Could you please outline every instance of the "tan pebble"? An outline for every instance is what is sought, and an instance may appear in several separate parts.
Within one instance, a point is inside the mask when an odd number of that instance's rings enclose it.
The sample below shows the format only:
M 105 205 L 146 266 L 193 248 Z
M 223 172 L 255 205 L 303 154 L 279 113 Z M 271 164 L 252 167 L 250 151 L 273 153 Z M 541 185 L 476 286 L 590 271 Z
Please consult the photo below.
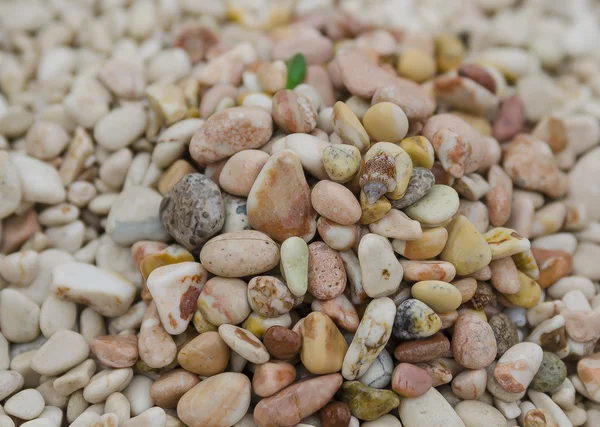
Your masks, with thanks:
M 221 337 L 230 348 L 245 359 L 254 364 L 262 364 L 267 362 L 270 357 L 265 347 L 259 339 L 250 332 L 242 328 L 232 325 L 224 324 L 219 327 L 218 331 Z
M 405 137 L 408 130 L 408 120 L 405 114 L 400 107 L 390 102 L 382 102 L 372 106 L 364 115 L 363 122 L 365 129 L 371 138 L 376 141 L 383 141 L 395 143 L 399 142 Z
M 287 133 L 309 133 L 314 129 L 317 123 L 317 115 L 315 110 L 308 99 L 291 90 L 279 90 L 272 99 L 273 103 L 272 112 L 273 119 L 282 130 Z
M 285 362 L 268 362 L 257 367 L 252 380 L 252 386 L 254 393 L 261 397 L 268 397 L 278 392 L 295 381 L 296 377 L 296 370 L 293 365 Z
M 342 363 L 348 347 L 343 336 L 329 317 L 319 312 L 314 312 L 305 317 L 302 332 L 302 343 L 301 356 L 304 366 L 312 373 L 320 375 L 339 371 L 342 367 Z
M 540 301 L 541 295 L 541 288 L 534 280 L 519 270 L 518 272 L 520 283 L 519 290 L 514 294 L 504 294 L 503 296 L 509 303 L 519 307 L 528 308 L 532 308 Z
M 434 97 L 429 95 L 424 88 L 412 81 L 402 78 L 396 78 L 390 82 L 386 81 L 388 76 L 384 76 L 387 78 L 381 80 L 377 89 L 372 97 L 372 105 L 382 102 L 391 102 L 401 107 L 408 119 L 410 124 L 421 123 L 434 113 L 436 105 Z
M 453 187 L 459 194 L 469 200 L 474 201 L 481 199 L 484 195 L 488 193 L 490 189 L 490 185 L 485 180 L 482 176 L 476 173 L 465 175 L 455 180 Z
M 350 181 L 358 172 L 361 160 L 360 151 L 355 147 L 351 145 L 340 144 L 328 145 L 323 149 L 322 156 L 323 165 L 328 176 L 333 182 L 344 183 Z
M 423 167 L 429 169 L 431 169 L 433 165 L 435 152 L 432 145 L 424 136 L 412 136 L 403 139 L 400 143 L 400 147 L 404 149 L 410 157 L 413 165 L 413 167 Z
M 358 235 L 359 227 L 356 225 L 340 225 L 321 216 L 317 222 L 317 231 L 325 243 L 334 250 L 342 251 L 350 249 L 354 246 L 358 239 Z
M 464 314 L 459 316 L 454 325 L 454 333 L 452 339 L 452 350 L 454 357 L 458 363 L 467 368 L 472 369 L 478 369 L 486 367 L 495 359 L 497 351 L 495 338 L 492 330 L 488 323 L 476 316 L 468 314 Z
M 519 291 L 520 283 L 517 268 L 514 261 L 511 257 L 506 257 L 504 258 L 491 261 L 490 266 L 492 273 L 491 282 L 495 289 L 504 294 L 514 294 Z
M 468 277 L 468 278 L 459 279 L 452 282 L 452 285 L 456 287 L 459 291 L 461 293 L 462 303 L 469 301 L 475 295 L 477 288 L 477 281 L 473 278 Z
M 294 298 L 292 294 L 284 283 L 276 277 L 270 276 L 256 276 L 249 281 L 248 286 L 248 300 L 252 309 L 256 312 L 266 317 L 276 317 L 284 314 L 290 311 L 294 305 Z
M 422 232 L 420 222 L 412 220 L 403 212 L 392 208 L 383 218 L 373 223 L 369 224 L 369 228 L 372 232 L 388 238 L 404 240 L 416 240 L 422 237 Z
M 161 368 L 166 366 L 173 362 L 177 354 L 177 348 L 172 338 L 165 330 L 161 324 L 155 302 L 152 302 L 149 306 L 142 321 L 138 341 L 139 354 L 142 361 L 152 368 Z
M 293 151 L 297 155 L 304 170 L 309 174 L 321 180 L 327 180 L 328 176 L 323 163 L 323 150 L 330 145 L 328 137 L 324 134 L 327 138 L 324 140 L 319 137 L 309 134 L 298 133 L 291 134 L 277 141 L 271 148 L 271 155 L 275 154 L 286 148 Z
M 458 374 L 452 381 L 452 391 L 459 398 L 467 400 L 475 400 L 481 397 L 486 390 L 487 376 L 485 369 L 479 369 L 475 370 L 466 370 Z
M 352 193 L 346 188 L 340 184 L 330 181 L 320 181 L 313 189 L 311 193 L 311 199 L 314 209 L 321 215 L 334 222 L 344 225 L 350 225 L 354 224 L 360 219 L 361 213 L 360 205 Z
M 123 368 L 133 366 L 138 358 L 138 351 L 137 336 L 133 335 L 110 335 L 96 338 L 90 344 L 90 349 L 96 356 L 101 363 L 107 366 L 117 368 Z
M 223 372 L 227 366 L 230 349 L 217 332 L 206 332 L 191 341 L 180 350 L 177 359 L 182 367 L 188 371 L 199 375 L 210 376 Z
M 247 197 L 260 171 L 270 157 L 261 150 L 244 150 L 235 154 L 227 160 L 219 176 L 219 186 L 229 193 L 238 196 Z
M 364 152 L 370 147 L 369 137 L 363 126 L 355 115 L 345 103 L 338 101 L 334 106 L 331 119 L 335 133 L 340 136 L 344 143 L 351 145 L 359 149 L 359 151 Z
M 459 290 L 451 284 L 446 282 L 435 280 L 427 280 L 415 283 L 411 289 L 411 295 L 415 298 L 420 300 L 426 304 L 436 312 L 448 312 L 456 309 L 462 304 L 462 296 Z
M 452 312 L 442 313 L 437 313 L 439 318 L 440 318 L 442 323 L 440 329 L 440 330 L 449 328 L 454 325 L 459 316 L 459 315 L 458 311 L 450 311 Z
M 396 82 L 395 77 L 371 61 L 366 51 L 357 48 L 347 50 L 337 56 L 336 60 L 343 85 L 354 95 L 367 99 L 371 98 L 378 89 L 383 86 L 392 84 Z
M 441 72 L 446 72 L 453 69 L 458 69 L 462 61 L 464 54 L 464 47 L 460 39 L 456 36 L 448 34 L 442 34 L 436 37 L 435 42 L 436 57 L 438 68 Z
M 418 48 L 409 48 L 404 50 L 401 54 L 397 64 L 397 71 L 400 76 L 416 82 L 421 84 L 436 74 L 436 65 L 435 58 L 430 53 Z
M 548 250 L 537 248 L 531 248 L 531 252 L 532 252 L 539 269 L 539 275 L 537 282 L 543 290 L 544 289 L 552 285 L 560 279 L 571 274 L 573 267 L 573 257 L 567 252 L 560 250 Z
M 178 181 L 186 175 L 192 173 L 197 173 L 197 170 L 188 162 L 182 159 L 179 159 L 169 166 L 169 167 L 161 176 L 158 181 L 158 188 L 159 192 L 164 196 Z
M 406 281 L 439 280 L 447 282 L 451 281 L 454 277 L 456 273 L 455 267 L 450 263 L 442 261 L 416 261 L 403 259 L 399 261 L 403 268 L 404 273 L 403 278 Z
M 314 242 L 309 245 L 309 250 L 308 291 L 317 298 L 325 300 L 334 298 L 344 291 L 346 283 L 346 273 L 339 253 L 330 248 L 324 242 Z
M 350 332 L 355 332 L 358 327 L 359 319 L 356 309 L 344 294 L 340 294 L 340 295 L 330 300 L 323 301 L 316 299 L 312 302 L 311 307 L 313 311 L 322 313 L 330 317 L 336 325 Z
M 421 238 L 411 241 L 393 240 L 392 244 L 394 251 L 411 260 L 424 260 L 435 257 L 441 253 L 445 246 L 448 238 L 448 231 L 444 227 L 428 228 L 424 230 Z
M 294 358 L 301 348 L 302 342 L 301 336 L 295 332 L 282 326 L 270 326 L 264 334 L 263 341 L 266 348 L 273 357 L 280 360 L 288 360 Z
M 213 325 L 218 326 L 226 323 L 235 324 L 239 324 L 247 317 L 251 310 L 250 306 L 247 299 L 248 285 L 243 280 L 231 278 L 214 277 L 207 281 L 200 294 L 197 301 L 197 305 L 198 309 L 204 318 Z

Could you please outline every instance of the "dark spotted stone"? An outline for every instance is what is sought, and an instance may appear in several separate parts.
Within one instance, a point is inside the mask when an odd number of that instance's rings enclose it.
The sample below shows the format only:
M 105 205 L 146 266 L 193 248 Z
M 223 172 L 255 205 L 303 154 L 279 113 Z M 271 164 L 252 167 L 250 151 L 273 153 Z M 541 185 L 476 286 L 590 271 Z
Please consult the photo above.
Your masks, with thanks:
M 492 316 L 489 320 L 489 324 L 494 334 L 497 345 L 497 354 L 496 358 L 500 358 L 507 350 L 519 342 L 517 330 L 516 326 L 509 316 L 503 313 L 499 313 Z
M 534 390 L 546 393 L 556 388 L 563 383 L 567 375 L 567 369 L 565 363 L 556 355 L 550 352 L 544 351 L 541 365 L 529 386 Z
M 404 195 L 401 199 L 391 201 L 393 209 L 402 209 L 411 205 L 423 198 L 429 191 L 435 182 L 434 174 L 428 169 L 419 167 L 413 168 L 413 172 L 406 191 Z
M 159 214 L 161 222 L 169 234 L 181 245 L 193 253 L 198 253 L 204 243 L 219 232 L 223 228 L 225 217 L 225 207 L 221 193 L 217 185 L 203 174 L 195 173 L 184 176 L 164 197 L 160 205 Z
M 392 332 L 395 337 L 401 340 L 412 340 L 429 337 L 438 332 L 441 327 L 441 320 L 437 314 L 428 306 L 419 300 L 413 299 L 408 299 L 398 306 L 395 318 Z

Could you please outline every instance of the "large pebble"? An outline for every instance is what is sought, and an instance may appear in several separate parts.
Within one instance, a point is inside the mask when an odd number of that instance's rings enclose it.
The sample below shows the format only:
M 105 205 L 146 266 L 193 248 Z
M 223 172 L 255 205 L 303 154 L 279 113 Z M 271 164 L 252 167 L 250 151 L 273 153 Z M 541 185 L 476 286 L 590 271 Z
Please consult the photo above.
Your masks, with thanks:
M 136 335 L 109 335 L 99 337 L 93 340 L 90 344 L 90 349 L 102 364 L 109 367 L 120 368 L 131 367 L 137 362 L 139 354 L 138 351 L 138 340 Z
M 470 369 L 478 369 L 486 367 L 495 359 L 497 352 L 497 347 L 493 331 L 489 324 L 476 315 L 470 314 L 464 314 L 459 316 L 454 325 L 454 334 L 452 338 L 452 350 L 455 360 L 463 366 Z
M 466 427 L 478 427 L 484 425 L 488 427 L 506 427 L 506 420 L 500 411 L 484 402 L 473 400 L 468 401 L 464 401 L 455 406 L 454 409 L 464 423 Z
M 180 244 L 192 252 L 198 252 L 204 243 L 220 231 L 224 224 L 225 218 L 224 204 L 219 188 L 212 180 L 201 174 L 189 174 L 184 177 L 167 192 L 160 203 L 159 214 L 161 223 L 171 236 Z
M 358 254 L 362 275 L 362 283 L 364 290 L 368 296 L 373 298 L 385 296 L 393 294 L 398 288 L 403 276 L 403 270 L 401 265 L 394 254 L 392 246 L 387 238 L 376 234 L 370 233 L 364 236 L 361 240 L 358 247 Z
M 264 166 L 253 185 L 248 198 L 247 211 L 250 224 L 254 229 L 265 233 L 278 242 L 282 242 L 291 236 L 298 236 L 309 242 L 316 232 L 316 214 L 311 204 L 310 193 L 299 158 L 293 151 L 286 149 L 270 157 Z
M 369 303 L 358 328 L 345 355 L 342 368 L 342 374 L 346 380 L 353 380 L 362 376 L 369 368 L 386 345 L 391 335 L 396 311 L 396 307 L 393 301 L 385 297 L 375 299 Z
M 279 325 L 275 325 L 268 328 L 264 334 L 263 342 L 269 353 L 275 358 L 281 360 L 289 360 L 294 358 L 298 353 L 302 344 L 302 337 L 297 333 L 285 327 Z
M 262 168 L 269 159 L 269 155 L 261 150 L 243 150 L 233 155 L 225 164 L 219 176 L 219 186 L 229 193 L 237 196 L 248 197 L 252 186 Z
M 31 362 L 31 368 L 35 371 L 43 375 L 53 376 L 64 372 L 84 361 L 88 357 L 89 347 L 84 338 L 78 333 L 62 329 L 55 333 L 36 353 Z
M 279 248 L 271 238 L 262 232 L 251 230 L 243 230 L 223 234 L 215 237 L 207 242 L 200 253 L 200 260 L 202 264 L 209 272 L 222 277 L 241 277 L 259 274 L 269 270 L 277 265 L 280 259 Z
M 360 205 L 352 193 L 346 187 L 332 181 L 323 180 L 318 182 L 313 188 L 311 194 L 312 205 L 319 214 L 330 220 L 342 225 L 351 225 L 356 223 L 360 219 L 361 213 Z
M 361 420 L 370 421 L 374 420 L 398 407 L 400 400 L 397 394 L 389 390 L 382 390 L 369 387 L 358 381 L 347 381 L 342 386 L 338 394 L 340 399 L 349 406 L 353 416 Z
M 326 172 L 329 178 L 334 182 L 343 183 L 350 181 L 358 173 L 361 158 L 359 149 L 351 145 L 341 144 L 327 145 L 322 152 L 322 161 Z
M 198 336 L 185 345 L 178 354 L 177 359 L 181 366 L 188 371 L 199 375 L 208 376 L 214 375 L 223 372 L 227 366 L 229 359 L 230 352 L 229 348 L 217 332 L 209 331 Z
M 439 427 L 465 427 L 464 423 L 440 392 L 434 388 L 430 388 L 428 392 L 421 396 L 414 398 L 406 398 L 400 400 L 399 414 L 402 424 L 406 427 L 422 427 L 426 426 Z
M 541 364 L 543 356 L 543 352 L 540 346 L 533 343 L 524 342 L 519 343 L 507 350 L 499 360 L 494 371 L 494 375 L 499 385 L 509 392 L 514 393 L 519 393 L 525 391 L 538 370 Z
M 8 414 L 24 420 L 30 420 L 39 416 L 42 412 L 44 408 L 44 399 L 38 391 L 33 389 L 27 389 L 16 394 L 7 400 L 4 404 L 4 411 Z
M 61 179 L 56 169 L 51 165 L 31 157 L 20 154 L 16 154 L 11 157 L 12 162 L 16 168 L 19 176 L 21 193 L 24 201 L 48 204 L 54 204 L 62 202 L 66 199 L 66 192 L 62 184 Z
M 0 292 L 0 328 L 4 336 L 10 341 L 16 343 L 22 343 L 31 341 L 38 337 L 40 333 L 39 323 L 40 309 L 36 304 L 24 295 L 13 289 L 5 289 Z
M 262 364 L 267 362 L 270 357 L 267 350 L 260 340 L 249 331 L 233 325 L 224 324 L 218 327 L 219 334 L 225 343 L 235 352 L 250 362 L 256 364 Z
M 246 414 L 250 404 L 251 386 L 250 381 L 246 375 L 235 373 L 223 373 L 209 378 L 201 382 L 184 394 L 177 405 L 177 415 L 185 424 L 191 427 L 226 427 L 234 425 Z
M 365 385 L 374 388 L 386 388 L 390 383 L 392 376 L 394 365 L 393 359 L 387 351 L 388 350 L 383 349 L 375 360 L 367 370 L 358 380 Z
M 396 338 L 403 340 L 412 340 L 422 338 L 426 338 L 431 336 L 438 332 L 441 327 L 441 319 L 433 310 L 421 301 L 414 299 L 408 299 L 398 306 L 394 322 L 393 333 Z
M 416 202 L 405 208 L 404 212 L 411 218 L 429 226 L 434 226 L 442 224 L 452 218 L 459 208 L 459 200 L 458 195 L 453 188 L 443 185 L 433 185 L 426 195 Z
M 427 371 L 409 363 L 401 363 L 394 369 L 392 381 L 392 388 L 395 392 L 404 397 L 411 398 L 420 396 L 426 393 L 432 386 L 432 379 Z
M 471 222 L 465 217 L 461 215 L 454 219 L 448 228 L 448 240 L 440 256 L 440 259 L 450 262 L 455 266 L 458 275 L 466 275 L 471 274 L 485 267 L 490 263 L 492 256 L 491 249 L 483 236 Z
M 590 220 L 596 220 L 600 219 L 600 205 L 598 202 L 596 194 L 598 178 L 598 171 L 596 166 L 600 160 L 600 148 L 595 148 L 581 157 L 571 171 L 569 175 L 569 197 L 579 202 L 583 203 L 586 208 L 586 212 Z M 582 185 L 583 182 L 591 184 L 589 185 Z
M 254 107 L 236 107 L 227 109 L 212 115 L 194 135 L 190 143 L 190 153 L 193 159 L 201 165 L 217 162 L 245 149 L 255 149 L 265 144 L 271 136 L 273 129 L 271 115 L 262 109 Z
M 88 264 L 80 263 L 69 263 L 56 266 L 52 272 L 52 280 L 50 286 L 51 291 L 60 299 L 88 305 L 103 316 L 112 317 L 124 314 L 132 304 L 136 291 L 135 286 L 121 276 Z
M 301 358 L 304 365 L 309 372 L 316 374 L 327 374 L 339 371 L 342 367 L 345 355 L 348 349 L 348 346 L 343 336 L 331 319 L 327 316 L 319 312 L 312 312 L 303 320 L 303 324 L 301 330 L 302 339 Z
M 190 262 L 184 262 L 156 268 L 147 279 L 147 286 L 157 307 L 163 326 L 170 335 L 177 335 L 183 333 L 191 320 L 196 309 L 196 302 L 209 274 L 200 263 Z

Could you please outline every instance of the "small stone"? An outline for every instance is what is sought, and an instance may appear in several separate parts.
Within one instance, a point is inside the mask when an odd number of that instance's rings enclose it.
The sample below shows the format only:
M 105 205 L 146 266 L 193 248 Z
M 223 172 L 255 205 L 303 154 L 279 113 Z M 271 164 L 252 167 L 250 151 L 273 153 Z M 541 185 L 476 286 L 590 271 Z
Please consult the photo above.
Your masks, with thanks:
M 573 272 L 574 274 L 586 277 L 592 280 L 600 280 L 600 267 L 594 262 L 600 254 L 600 245 L 589 242 L 581 242 L 577 247 L 577 249 L 573 257 Z
M 497 347 L 492 328 L 487 323 L 477 316 L 469 314 L 464 314 L 459 316 L 454 325 L 454 333 L 452 339 L 452 350 L 455 360 L 463 366 L 469 369 L 479 369 L 488 366 L 495 359 L 497 352 Z
M 519 342 L 518 332 L 516 326 L 509 316 L 503 313 L 497 313 L 489 319 L 489 324 L 493 331 L 497 345 L 497 358 L 499 358 L 509 349 Z
M 247 211 L 250 224 L 254 229 L 265 233 L 277 241 L 282 242 L 288 238 L 294 236 L 302 237 L 305 241 L 310 241 L 316 232 L 316 214 L 311 204 L 310 193 L 299 158 L 293 151 L 286 149 L 270 157 L 258 176 L 248 197 Z
M 468 400 L 459 403 L 454 408 L 456 412 L 465 424 L 465 427 L 477 427 L 483 425 L 490 427 L 502 427 L 506 426 L 506 419 L 500 411 L 492 406 L 480 401 L 472 400 Z
M 340 184 L 326 180 L 321 180 L 313 188 L 311 192 L 311 199 L 312 205 L 318 214 L 332 221 L 342 225 L 351 225 L 357 223 L 361 216 L 361 209 L 359 203 L 351 192 L 347 188 Z
M 34 302 L 16 290 L 11 288 L 0 291 L 0 328 L 5 338 L 14 343 L 22 343 L 31 341 L 37 338 L 40 333 L 39 321 L 40 311 L 39 307 Z
M 335 250 L 343 251 L 351 249 L 357 242 L 359 235 L 359 228 L 357 224 L 349 225 L 341 225 L 329 220 L 322 216 L 317 220 L 317 229 L 318 233 L 326 244 L 330 247 Z
M 398 106 L 390 102 L 379 102 L 368 109 L 363 118 L 363 124 L 367 132 L 371 138 L 376 141 L 382 141 L 398 143 L 405 137 L 408 130 L 408 120 L 403 110 Z
M 518 292 L 520 286 L 520 282 L 517 269 L 514 260 L 510 257 L 506 257 L 501 259 L 493 260 L 489 264 L 492 274 L 491 282 L 496 290 L 504 294 L 514 294 Z
M 302 337 L 297 333 L 285 327 L 276 325 L 268 328 L 264 334 L 263 341 L 264 344 L 271 356 L 280 360 L 289 360 L 294 358 L 300 350 L 302 343 Z
M 275 277 L 271 276 L 256 276 L 249 281 L 248 288 L 248 300 L 252 309 L 256 312 L 266 317 L 276 317 L 284 314 L 290 311 L 293 307 L 294 303 L 294 299 L 291 293 L 285 284 Z
M 487 232 L 484 236 L 489 245 L 492 252 L 492 258 L 494 260 L 503 258 L 527 251 L 530 249 L 530 243 L 528 239 L 524 238 L 513 229 L 501 227 L 496 227 Z
M 488 265 L 491 260 L 491 251 L 483 236 L 467 218 L 461 215 L 454 219 L 448 228 L 448 240 L 440 256 L 442 260 L 450 262 L 456 267 L 457 274 L 462 275 L 468 275 Z
M 172 363 L 177 355 L 177 348 L 172 337 L 166 332 L 160 321 L 155 302 L 151 302 L 142 320 L 138 341 L 138 346 L 140 358 L 143 362 L 151 368 L 162 368 Z
M 87 385 L 94 374 L 96 370 L 96 364 L 92 359 L 88 359 L 71 369 L 51 383 L 55 391 L 62 396 L 69 396 L 74 392 L 81 389 Z
M 429 307 L 421 301 L 414 299 L 409 299 L 398 305 L 396 316 L 394 322 L 393 333 L 396 338 L 403 340 L 412 340 L 422 338 L 426 338 L 431 336 L 438 332 L 441 326 L 441 321 L 438 315 Z
M 344 291 L 346 284 L 346 274 L 341 257 L 338 252 L 330 248 L 324 242 L 313 242 L 308 247 L 308 291 L 317 298 L 325 300 L 334 298 L 339 295 Z
M 449 283 L 436 280 L 426 280 L 414 284 L 411 289 L 411 295 L 415 298 L 423 302 L 436 312 L 448 312 L 456 309 L 462 304 L 462 297 L 460 292 L 456 287 Z
M 254 372 L 252 382 L 252 386 L 254 393 L 261 397 L 269 397 L 283 389 L 294 382 L 296 378 L 296 370 L 293 365 L 283 362 L 268 362 L 258 366 Z
M 423 198 L 430 190 L 435 182 L 434 174 L 428 169 L 420 167 L 414 167 L 412 173 L 412 174 L 405 193 L 399 200 L 394 200 L 391 202 L 394 209 L 403 209 L 409 207 Z
M 21 193 L 24 201 L 47 204 L 51 205 L 65 201 L 66 197 L 66 193 L 59 175 L 56 169 L 52 166 L 35 158 L 20 154 L 13 154 L 11 159 L 19 176 Z
M 426 371 L 416 366 L 409 363 L 400 363 L 394 370 L 392 381 L 392 389 L 403 397 L 412 398 L 420 396 L 426 393 L 432 386 L 432 379 Z
M 504 298 L 512 304 L 519 307 L 528 308 L 532 308 L 540 301 L 541 295 L 541 288 L 535 281 L 525 274 L 520 271 L 518 271 L 520 282 L 520 287 L 517 293 L 510 295 L 503 295 Z
M 30 420 L 39 416 L 42 412 L 44 408 L 44 399 L 38 391 L 33 389 L 28 389 L 20 392 L 9 398 L 4 404 L 4 411 L 8 414 L 24 420 Z
M 271 136 L 273 130 L 271 116 L 261 108 L 251 107 L 228 108 L 209 117 L 204 124 L 194 135 L 190 143 L 190 153 L 193 159 L 200 165 L 217 162 L 245 149 L 255 149 L 265 144 Z
M 362 376 L 369 368 L 386 345 L 391 335 L 396 311 L 396 307 L 393 301 L 388 298 L 383 297 L 375 299 L 369 303 L 358 328 L 345 355 L 342 367 L 342 374 L 346 380 L 353 380 Z
M 505 352 L 498 362 L 494 371 L 494 375 L 499 385 L 507 391 L 513 393 L 519 393 L 525 391 L 538 370 L 542 361 L 543 355 L 543 351 L 539 345 L 532 343 L 518 343 Z
M 301 356 L 302 362 L 308 371 L 315 374 L 327 374 L 336 372 L 341 370 L 345 355 L 348 349 L 348 346 L 343 336 L 330 318 L 323 314 L 318 312 L 312 312 L 304 319 L 303 326 L 301 330 L 302 340 Z
M 360 201 L 362 212 L 360 220 L 360 224 L 369 224 L 377 221 L 384 217 L 391 209 L 391 204 L 385 196 L 381 196 L 378 200 L 371 204 L 367 202 L 367 197 L 363 191 L 361 191 L 360 196 Z
M 447 243 L 448 235 L 448 231 L 443 227 L 437 227 L 433 228 L 427 229 L 424 230 L 421 238 L 413 241 L 393 240 L 392 245 L 394 251 L 411 260 L 424 260 L 435 257 L 441 253 Z
M 400 262 L 403 268 L 404 272 L 403 280 L 411 282 L 415 282 L 429 280 L 440 280 L 446 282 L 448 282 L 455 278 L 456 272 L 455 267 L 450 263 L 443 261 L 416 261 L 403 259 Z M 462 295 L 461 288 L 454 283 L 452 284 L 458 288 Z M 464 295 L 462 298 L 463 302 L 466 302 Z
M 267 350 L 260 340 L 249 331 L 233 325 L 224 324 L 218 327 L 219 334 L 223 340 L 231 349 L 250 362 L 256 364 L 262 364 L 267 362 L 270 357 Z
M 598 359 L 597 355 L 592 355 L 581 359 L 577 364 L 577 373 L 579 378 L 583 384 L 590 397 L 595 401 L 598 401 L 600 394 L 600 383 L 598 380 L 598 370 L 600 367 L 600 359 Z
M 334 105 L 331 119 L 334 132 L 341 138 L 344 143 L 355 147 L 361 152 L 365 152 L 369 149 L 370 145 L 369 137 L 362 124 L 348 105 L 338 100 Z
M 195 338 L 184 346 L 179 352 L 177 359 L 181 366 L 188 371 L 200 375 L 209 376 L 218 374 L 224 371 L 229 360 L 230 349 L 217 332 L 206 332 Z
M 567 369 L 563 361 L 556 355 L 550 352 L 544 351 L 543 354 L 543 358 L 540 367 L 530 383 L 530 387 L 534 390 L 547 393 L 559 387 L 565 380 L 567 373 Z
M 50 284 L 51 291 L 60 299 L 88 305 L 103 316 L 112 317 L 124 314 L 132 304 L 136 291 L 135 286 L 121 276 L 88 264 L 80 263 L 69 263 L 56 266 L 52 272 L 52 280 Z
M 330 300 L 322 300 L 316 299 L 312 302 L 311 307 L 313 311 L 321 312 L 331 318 L 337 326 L 351 332 L 356 332 L 359 325 L 359 318 L 355 308 L 353 305 L 344 294 L 341 294 Z
M 13 162 L 7 151 L 0 151 L 0 196 L 3 201 L 2 205 L 0 208 L 0 219 L 6 218 L 15 212 L 21 202 L 22 194 L 18 171 L 16 166 Z
M 292 325 L 292 319 L 289 313 L 287 313 L 281 316 L 272 318 L 268 318 L 261 316 L 254 312 L 251 312 L 249 316 L 244 321 L 241 326 L 253 334 L 260 339 L 264 336 L 266 331 L 273 326 L 282 326 L 289 329 Z
M 31 362 L 31 368 L 35 371 L 41 374 L 50 376 L 62 373 L 77 365 L 87 358 L 89 351 L 89 347 L 86 341 L 80 334 L 70 331 L 64 330 L 60 330 L 53 335 L 36 353 Z M 62 351 L 68 347 L 68 352 Z
M 219 177 L 219 184 L 222 189 L 231 194 L 243 197 L 248 197 L 250 190 L 262 168 L 270 158 L 268 154 L 259 150 L 244 150 L 235 154 L 228 159 L 223 168 Z
M 339 183 L 345 183 L 352 180 L 359 170 L 361 158 L 359 149 L 351 145 L 341 144 L 337 144 L 333 145 L 329 145 L 324 148 L 322 154 L 322 159 L 323 165 L 328 176 L 333 181 Z
M 138 361 L 138 338 L 134 335 L 109 335 L 99 337 L 93 340 L 90 344 L 90 349 L 102 364 L 109 367 L 120 368 L 131 367 Z
M 303 296 L 306 292 L 308 288 L 308 275 L 309 253 L 308 246 L 304 240 L 298 237 L 290 237 L 284 241 L 281 247 L 281 269 L 289 289 L 295 296 Z
M 193 252 L 198 252 L 202 244 L 220 231 L 224 223 L 224 205 L 220 190 L 214 182 L 201 174 L 187 174 L 165 195 L 160 204 L 159 215 L 162 225 L 175 240 L 187 249 Z
M 367 295 L 373 298 L 391 295 L 397 290 L 403 275 L 403 269 L 393 252 L 394 251 L 387 238 L 371 233 L 364 236 L 359 243 L 358 252 L 358 256 L 362 273 L 362 284 Z
M 393 359 L 384 348 L 379 354 L 375 360 L 363 375 L 358 378 L 359 381 L 365 385 L 370 387 L 379 389 L 386 388 L 390 383 L 394 366 Z
M 540 272 L 534 256 L 531 250 L 519 253 L 512 256 L 514 262 L 518 269 L 525 274 L 534 280 L 538 280 Z
M 13 370 L 4 370 L 0 372 L 0 397 L 3 401 L 7 397 L 18 391 L 22 389 L 24 384 L 24 379 L 22 375 L 18 372 Z
M 251 389 L 250 381 L 246 375 L 235 373 L 223 373 L 204 380 L 185 393 L 177 405 L 177 417 L 190 427 L 205 427 L 210 425 L 221 426 L 232 426 L 244 417 L 250 405 Z
M 83 391 L 83 395 L 86 401 L 93 404 L 104 402 L 112 393 L 124 390 L 131 381 L 133 377 L 133 372 L 131 368 L 124 368 L 122 369 L 107 369 L 100 372 L 93 376 L 90 381 L 85 387 Z
M 401 343 L 395 348 L 394 355 L 398 361 L 412 363 L 425 362 L 440 358 L 450 350 L 450 342 L 443 334 L 438 332 L 429 338 Z
M 343 384 L 338 394 L 339 398 L 349 406 L 353 416 L 361 420 L 370 421 L 374 420 L 398 407 L 400 400 L 396 394 L 389 390 L 380 390 L 369 387 L 357 381 L 348 381 Z
M 317 121 L 317 113 L 307 98 L 298 94 L 292 90 L 279 90 L 272 98 L 273 103 L 272 112 L 273 119 L 280 129 L 287 133 L 309 133 L 316 127 Z
M 182 396 L 199 382 L 198 377 L 182 369 L 177 369 L 168 372 L 160 376 L 152 385 L 150 389 L 150 396 L 153 402 L 158 406 L 165 409 L 176 408 L 178 402 Z
M 559 313 L 565 318 L 566 324 L 566 331 L 569 337 L 570 338 L 577 342 L 584 342 L 597 341 L 600 335 L 600 314 L 596 311 L 579 311 L 564 309 Z
M 405 209 L 405 213 L 410 217 L 422 223 L 430 226 L 434 226 L 442 224 L 451 219 L 458 210 L 459 204 L 458 195 L 455 190 L 450 187 L 442 185 L 433 185 L 430 190 L 425 196 Z
M 459 398 L 467 400 L 475 400 L 480 398 L 486 390 L 487 374 L 485 369 L 480 369 L 476 370 L 466 370 L 458 374 L 452 381 L 452 392 Z
M 401 399 L 400 403 L 399 414 L 401 421 L 405 427 L 414 427 L 433 426 L 437 425 L 447 427 L 464 427 L 464 424 L 452 407 L 439 391 L 432 387 L 424 395 L 414 398 Z
M 405 240 L 416 240 L 422 237 L 422 233 L 421 226 L 418 221 L 411 220 L 406 214 L 396 209 L 391 209 L 384 217 L 379 220 L 369 224 L 369 228 L 373 234 L 374 233 L 384 237 Z
M 339 402 L 333 402 L 328 404 L 323 408 L 319 412 L 319 419 L 321 423 L 322 427 L 346 427 L 349 425 L 351 418 L 351 412 L 349 407 L 345 403 Z

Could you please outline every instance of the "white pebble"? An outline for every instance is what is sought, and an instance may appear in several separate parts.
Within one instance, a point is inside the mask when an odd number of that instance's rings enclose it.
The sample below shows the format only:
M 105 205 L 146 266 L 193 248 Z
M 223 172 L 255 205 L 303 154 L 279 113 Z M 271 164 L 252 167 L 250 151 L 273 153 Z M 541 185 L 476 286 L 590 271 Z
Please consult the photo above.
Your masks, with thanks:
M 27 389 L 16 394 L 7 400 L 4 405 L 4 409 L 7 414 L 26 420 L 30 420 L 35 418 L 41 414 L 44 408 L 44 400 L 41 394 L 37 390 L 31 389 Z
M 37 274 L 39 263 L 39 254 L 32 250 L 25 250 L 23 251 L 15 252 L 0 259 L 0 272 L 3 278 L 9 283 L 18 286 L 29 286 Z
M 34 302 L 14 289 L 5 289 L 0 292 L 0 328 L 5 337 L 11 342 L 20 343 L 28 342 L 34 340 L 40 334 L 39 323 L 39 319 L 40 309 Z
M 136 417 L 149 409 L 154 405 L 150 396 L 150 387 L 154 384 L 152 380 L 142 375 L 135 375 L 127 387 L 122 392 L 130 403 L 131 415 Z
M 75 327 L 77 318 L 77 305 L 72 302 L 60 300 L 55 295 L 48 295 L 41 306 L 40 315 L 40 328 L 43 335 L 47 338 L 49 338 L 60 329 L 64 329 L 71 330 Z

